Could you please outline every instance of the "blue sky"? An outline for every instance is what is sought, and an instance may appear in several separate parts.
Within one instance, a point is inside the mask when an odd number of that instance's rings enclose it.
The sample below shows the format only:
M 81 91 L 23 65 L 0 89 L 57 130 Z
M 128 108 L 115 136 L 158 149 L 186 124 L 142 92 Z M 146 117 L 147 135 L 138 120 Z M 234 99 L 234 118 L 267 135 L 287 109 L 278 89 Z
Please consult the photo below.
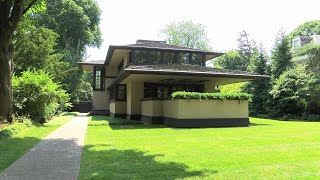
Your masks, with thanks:
M 138 39 L 163 40 L 160 32 L 167 24 L 177 21 L 191 21 L 204 25 L 207 31 L 207 35 L 214 50 L 223 52 L 237 47 L 237 38 L 241 30 L 246 30 L 252 38 L 259 42 L 263 43 L 268 52 L 272 47 L 276 33 L 282 28 L 287 32 L 291 32 L 296 27 L 303 22 L 313 20 L 320 19 L 320 0 L 306 0 L 302 1 L 296 0 L 289 1 L 285 0 L 244 0 L 240 1 L 234 0 L 163 0 L 159 1 L 143 0 L 97 0 L 102 11 L 100 28 L 102 32 L 103 44 L 100 48 L 88 48 L 86 60 L 101 60 L 105 58 L 109 45 L 117 45 L 134 43 Z

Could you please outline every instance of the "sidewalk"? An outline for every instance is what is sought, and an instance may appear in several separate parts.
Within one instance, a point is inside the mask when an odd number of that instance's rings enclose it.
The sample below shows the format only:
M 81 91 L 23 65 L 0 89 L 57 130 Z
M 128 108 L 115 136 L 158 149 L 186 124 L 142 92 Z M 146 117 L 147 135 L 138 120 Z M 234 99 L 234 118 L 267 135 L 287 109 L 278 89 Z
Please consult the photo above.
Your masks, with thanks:
M 4 179 L 5 180 L 48 180 L 50 179 L 73 180 L 77 179 L 80 167 L 81 155 L 88 122 L 88 117 L 84 115 L 79 115 L 71 120 L 67 123 L 56 130 L 44 139 L 37 145 L 10 166 L 0 174 L 0 180 Z

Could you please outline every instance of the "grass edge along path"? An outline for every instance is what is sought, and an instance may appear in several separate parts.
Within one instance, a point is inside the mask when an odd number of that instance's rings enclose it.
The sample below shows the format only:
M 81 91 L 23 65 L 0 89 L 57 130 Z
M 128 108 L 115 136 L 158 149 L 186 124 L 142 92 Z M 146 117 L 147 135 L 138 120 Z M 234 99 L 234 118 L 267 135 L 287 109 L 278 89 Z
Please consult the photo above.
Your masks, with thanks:
M 0 173 L 3 171 L 32 148 L 48 135 L 55 130 L 66 123 L 74 117 L 78 115 L 78 113 L 65 112 L 54 118 L 46 123 L 42 125 L 31 125 L 30 127 L 26 127 L 22 129 L 16 134 L 9 138 L 0 139 L 0 150 L 1 154 L 0 159 Z

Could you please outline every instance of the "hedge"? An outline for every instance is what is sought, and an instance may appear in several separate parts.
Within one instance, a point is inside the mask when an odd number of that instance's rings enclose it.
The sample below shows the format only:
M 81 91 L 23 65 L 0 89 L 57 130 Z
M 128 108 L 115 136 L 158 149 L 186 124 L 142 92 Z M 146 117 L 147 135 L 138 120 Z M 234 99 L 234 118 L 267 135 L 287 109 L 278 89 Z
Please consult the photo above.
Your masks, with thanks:
M 171 94 L 171 95 L 173 99 L 177 98 L 190 99 L 197 99 L 201 100 L 206 99 L 210 99 L 227 100 L 249 100 L 251 99 L 251 95 L 250 94 L 242 93 L 207 93 L 191 92 L 179 91 Z

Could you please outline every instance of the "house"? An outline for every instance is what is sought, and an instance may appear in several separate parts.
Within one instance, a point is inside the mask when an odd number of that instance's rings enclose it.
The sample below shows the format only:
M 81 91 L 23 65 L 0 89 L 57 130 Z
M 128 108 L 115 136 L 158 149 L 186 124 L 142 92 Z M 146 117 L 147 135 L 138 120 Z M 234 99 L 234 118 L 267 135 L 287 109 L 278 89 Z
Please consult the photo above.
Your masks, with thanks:
M 110 113 L 108 114 L 115 118 L 125 118 L 133 120 L 141 120 L 147 123 L 160 123 L 175 127 L 203 127 L 226 126 L 249 126 L 248 111 L 248 102 L 235 100 L 203 100 L 171 99 L 171 93 L 177 91 L 204 92 L 214 92 L 216 86 L 233 83 L 264 78 L 268 78 L 268 76 L 239 71 L 212 68 L 205 65 L 207 61 L 222 55 L 222 53 L 207 51 L 174 45 L 170 45 L 163 41 L 137 40 L 136 44 L 122 45 L 110 45 L 107 54 L 106 59 L 102 61 L 82 62 L 79 64 L 83 70 L 93 71 L 94 76 L 93 99 L 94 112 Z
M 304 46 L 309 44 L 320 45 L 320 35 L 314 34 L 310 36 L 297 36 L 292 39 L 292 52 L 294 57 L 292 58 L 292 62 L 297 64 L 306 63 L 308 60 L 308 55 L 299 55 L 299 52 L 300 48 Z M 315 67 L 315 70 L 319 70 L 319 67 Z

